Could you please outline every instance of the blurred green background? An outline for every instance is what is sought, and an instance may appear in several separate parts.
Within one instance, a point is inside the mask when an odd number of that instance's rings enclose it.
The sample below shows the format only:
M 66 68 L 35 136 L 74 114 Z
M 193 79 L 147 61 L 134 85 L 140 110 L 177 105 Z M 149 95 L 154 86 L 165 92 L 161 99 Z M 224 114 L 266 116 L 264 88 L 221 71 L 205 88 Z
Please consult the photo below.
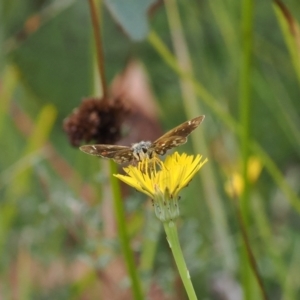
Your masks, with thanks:
M 268 299 L 300 300 L 300 220 L 299 182 L 300 178 L 300 28 L 300 2 L 296 0 L 282 2 L 216 0 L 192 1 L 108 0 L 102 5 L 97 2 L 101 26 L 106 77 L 108 83 L 124 71 L 131 60 L 137 61 L 147 79 L 146 84 L 158 109 L 152 118 L 159 119 L 164 132 L 199 114 L 206 114 L 205 122 L 191 135 L 188 145 L 178 148 L 178 152 L 201 153 L 210 160 L 182 194 L 181 217 L 178 224 L 183 250 L 198 299 L 264 299 L 249 262 L 241 229 L 244 228 Z M 95 95 L 95 49 L 88 1 L 58 0 L 0 0 L 0 148 L 0 294 L 0 299 L 131 299 L 128 277 L 118 241 L 110 193 L 107 164 L 70 146 L 62 127 L 63 120 L 80 104 L 83 98 Z M 127 226 L 145 294 L 150 299 L 187 299 L 160 225 L 153 215 L 150 201 L 132 189 L 124 193 Z M 145 94 L 136 92 L 138 98 Z M 243 221 L 238 218 L 240 211 Z

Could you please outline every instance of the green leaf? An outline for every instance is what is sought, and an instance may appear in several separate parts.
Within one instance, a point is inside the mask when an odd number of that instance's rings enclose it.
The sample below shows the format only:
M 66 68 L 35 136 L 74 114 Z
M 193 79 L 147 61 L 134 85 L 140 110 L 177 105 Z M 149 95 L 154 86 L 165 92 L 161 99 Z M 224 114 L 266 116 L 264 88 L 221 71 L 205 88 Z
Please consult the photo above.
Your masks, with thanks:
M 88 6 L 85 2 L 79 1 L 61 11 L 46 22 L 42 23 L 38 30 L 27 37 L 24 42 L 11 52 L 11 57 L 18 68 L 23 82 L 30 91 L 44 103 L 52 103 L 58 106 L 60 113 L 67 114 L 74 108 L 81 99 L 89 94 L 92 73 L 91 69 L 90 40 L 90 26 Z
M 147 36 L 149 29 L 147 17 L 147 13 L 150 7 L 156 0 L 126 0 L 128 1 L 120 0 L 106 0 L 105 3 L 112 15 L 115 20 L 133 40 L 139 41 L 144 39 Z

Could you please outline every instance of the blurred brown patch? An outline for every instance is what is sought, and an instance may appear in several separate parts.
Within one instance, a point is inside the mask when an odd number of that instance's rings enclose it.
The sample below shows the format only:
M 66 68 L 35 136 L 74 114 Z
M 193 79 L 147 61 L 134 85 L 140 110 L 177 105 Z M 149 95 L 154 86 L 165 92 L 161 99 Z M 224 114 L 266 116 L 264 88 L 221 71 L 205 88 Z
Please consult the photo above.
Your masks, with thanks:
M 111 92 L 114 97 L 126 99 L 127 103 L 131 107 L 131 112 L 124 122 L 124 127 L 128 129 L 128 134 L 117 143 L 127 145 L 138 142 L 142 140 L 148 140 L 152 141 L 159 137 L 162 133 L 162 131 L 157 118 L 158 110 L 144 70 L 141 64 L 136 61 L 131 61 L 123 73 L 115 78 L 111 87 Z
M 104 273 L 97 271 L 89 264 L 79 260 L 74 260 L 68 264 L 63 258 L 59 258 L 47 265 L 40 262 L 36 259 L 24 248 L 20 248 L 15 261 L 11 266 L 10 273 L 10 281 L 9 285 L 14 299 L 22 299 L 22 293 L 24 286 L 24 282 L 29 284 L 34 283 L 35 288 L 42 291 L 43 294 L 51 293 L 55 290 L 66 285 L 78 283 L 78 286 L 86 285 L 84 289 L 78 292 L 79 299 L 108 299 L 115 300 L 122 299 L 126 300 L 132 299 L 131 293 L 127 288 L 123 288 L 121 283 L 126 277 L 126 272 L 115 266 L 120 263 L 120 258 L 109 264 L 109 270 Z M 110 273 L 115 278 L 115 282 L 110 281 L 106 276 Z

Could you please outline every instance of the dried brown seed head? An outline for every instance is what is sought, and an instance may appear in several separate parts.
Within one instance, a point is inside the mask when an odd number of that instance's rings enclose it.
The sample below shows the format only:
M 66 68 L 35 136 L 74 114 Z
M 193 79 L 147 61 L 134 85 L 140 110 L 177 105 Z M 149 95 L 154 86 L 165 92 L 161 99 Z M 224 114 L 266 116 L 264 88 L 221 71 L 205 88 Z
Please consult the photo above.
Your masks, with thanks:
M 63 124 L 63 127 L 69 138 L 70 143 L 76 147 L 83 143 L 88 143 L 92 141 L 96 143 L 105 144 L 115 144 L 121 137 L 121 125 L 129 111 L 129 107 L 126 106 L 122 98 L 104 99 L 92 98 L 88 98 L 83 100 L 80 106 L 74 110 L 72 114 L 66 118 Z

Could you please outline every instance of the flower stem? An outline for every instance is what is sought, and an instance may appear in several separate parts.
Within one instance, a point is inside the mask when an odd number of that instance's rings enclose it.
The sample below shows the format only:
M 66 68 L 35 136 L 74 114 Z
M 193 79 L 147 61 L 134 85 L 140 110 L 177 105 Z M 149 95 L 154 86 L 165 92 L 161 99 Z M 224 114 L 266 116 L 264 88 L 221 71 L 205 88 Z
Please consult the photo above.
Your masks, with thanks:
M 172 251 L 179 273 L 184 285 L 186 291 L 190 300 L 197 299 L 197 297 L 192 284 L 189 272 L 186 265 L 181 248 L 179 242 L 178 236 L 177 229 L 174 222 L 173 221 L 163 222 L 169 245 Z
M 104 57 L 102 44 L 100 27 L 99 16 L 98 16 L 96 4 L 95 5 L 94 0 L 88 0 L 90 11 L 93 29 L 95 42 L 97 59 L 97 65 L 100 78 L 101 82 L 101 85 L 103 93 L 103 98 L 105 101 L 107 94 L 107 86 L 105 76 L 104 61 Z

